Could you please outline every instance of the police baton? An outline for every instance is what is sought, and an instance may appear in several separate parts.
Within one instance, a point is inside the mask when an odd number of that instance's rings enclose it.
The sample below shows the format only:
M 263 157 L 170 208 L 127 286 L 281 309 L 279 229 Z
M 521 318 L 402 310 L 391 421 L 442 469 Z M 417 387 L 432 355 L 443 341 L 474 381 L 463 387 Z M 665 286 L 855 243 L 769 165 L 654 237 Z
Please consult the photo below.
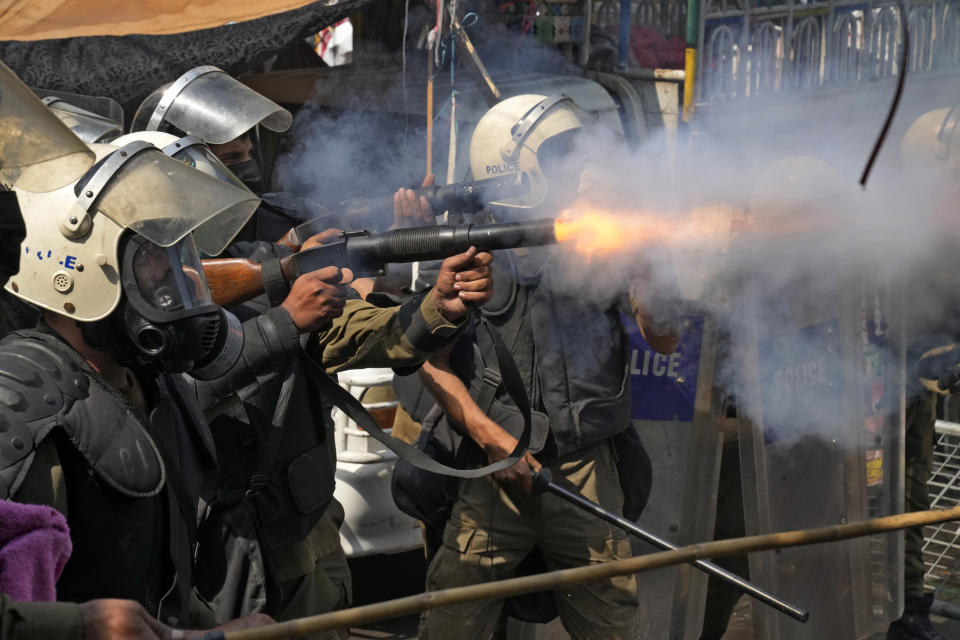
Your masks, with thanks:
M 545 467 L 538 472 L 532 470 L 534 494 L 549 492 L 623 529 L 627 532 L 662 550 L 668 551 L 678 549 L 676 545 L 607 510 L 577 493 L 562 487 L 554 482 L 550 470 Z M 739 576 L 705 560 L 694 560 L 691 565 L 734 586 L 742 592 L 771 607 L 801 622 L 806 622 L 809 618 L 809 612 L 794 606 L 765 591 Z

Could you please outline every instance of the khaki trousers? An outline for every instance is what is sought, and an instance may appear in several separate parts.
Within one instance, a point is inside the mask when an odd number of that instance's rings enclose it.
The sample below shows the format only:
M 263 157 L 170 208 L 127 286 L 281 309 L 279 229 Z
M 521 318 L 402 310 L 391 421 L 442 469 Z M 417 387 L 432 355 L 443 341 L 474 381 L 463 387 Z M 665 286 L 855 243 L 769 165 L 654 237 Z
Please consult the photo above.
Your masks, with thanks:
M 428 568 L 427 590 L 436 590 L 514 577 L 518 565 L 535 546 L 539 547 L 549 570 L 563 569 L 630 557 L 631 551 L 625 532 L 553 495 L 532 495 L 515 486 L 502 484 L 491 476 L 461 483 L 459 497 L 444 531 L 443 543 Z M 633 640 L 638 634 L 637 582 L 634 576 L 623 576 L 603 582 L 571 587 L 553 594 L 562 623 L 574 640 Z M 622 510 L 623 497 L 612 451 L 608 444 L 601 444 L 578 457 L 549 465 L 555 481 L 619 514 Z M 434 609 L 425 613 L 421 620 L 420 638 L 426 640 L 486 640 L 494 632 L 503 604 L 502 600 L 469 603 Z
M 280 621 L 320 614 L 347 607 L 352 600 L 352 590 L 351 577 L 345 554 L 340 543 L 339 531 L 343 518 L 343 506 L 334 498 L 323 516 L 305 540 L 271 551 L 282 593 L 281 600 L 275 618 Z M 310 640 L 342 640 L 348 637 L 347 628 L 309 636 Z
M 925 392 L 909 401 L 906 411 L 905 435 L 905 512 L 930 510 L 930 498 L 928 490 L 928 483 L 932 470 L 935 435 L 936 405 L 936 395 L 930 392 Z M 924 542 L 923 527 L 904 530 L 904 589 L 906 598 L 921 598 L 924 593 L 924 583 L 925 567 L 922 550 Z

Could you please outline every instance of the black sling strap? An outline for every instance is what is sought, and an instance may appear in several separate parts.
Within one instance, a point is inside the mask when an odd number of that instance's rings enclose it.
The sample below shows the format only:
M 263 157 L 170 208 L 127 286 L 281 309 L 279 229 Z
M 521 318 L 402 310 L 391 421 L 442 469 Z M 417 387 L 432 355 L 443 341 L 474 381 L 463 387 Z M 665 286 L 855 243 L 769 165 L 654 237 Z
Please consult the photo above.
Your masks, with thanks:
M 280 446 L 290 402 L 298 371 L 300 358 L 296 358 L 290 364 L 285 371 L 280 393 L 264 448 L 259 458 L 256 472 L 251 477 L 244 497 L 252 497 L 261 492 L 266 485 Z
M 384 446 L 409 464 L 429 472 L 452 477 L 471 479 L 483 477 L 508 468 L 517 463 L 526 452 L 530 441 L 532 425 L 530 404 L 523 381 L 516 364 L 498 332 L 481 315 L 480 326 L 489 335 L 499 364 L 504 388 L 523 415 L 524 427 L 515 449 L 504 459 L 476 469 L 460 469 L 441 464 L 419 449 L 389 435 L 382 430 L 358 400 L 340 386 L 309 356 L 302 358 L 304 367 L 311 373 L 311 378 L 324 398 L 337 406 L 351 419 Z

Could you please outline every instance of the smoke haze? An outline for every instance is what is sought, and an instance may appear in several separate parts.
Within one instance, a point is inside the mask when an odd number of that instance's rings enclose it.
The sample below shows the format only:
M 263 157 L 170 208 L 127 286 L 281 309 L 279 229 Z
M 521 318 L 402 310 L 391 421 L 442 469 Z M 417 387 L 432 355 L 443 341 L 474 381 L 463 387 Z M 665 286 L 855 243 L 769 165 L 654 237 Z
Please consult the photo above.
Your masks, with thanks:
M 702 375 L 712 374 L 713 397 L 709 419 L 722 420 L 725 398 L 735 398 L 738 415 L 754 424 L 754 442 L 741 442 L 741 453 L 762 468 L 744 487 L 748 533 L 829 524 L 902 510 L 902 426 L 904 381 L 912 395 L 917 389 L 905 346 L 956 335 L 955 278 L 957 183 L 944 166 L 900 157 L 900 142 L 910 123 L 930 109 L 953 106 L 959 94 L 920 78 L 908 80 L 902 105 L 865 191 L 856 183 L 885 115 L 894 86 L 891 80 L 737 100 L 704 108 L 672 144 L 661 130 L 651 128 L 636 149 L 628 150 L 611 134 L 582 136 L 564 173 L 582 169 L 578 196 L 561 206 L 533 211 L 529 215 L 588 219 L 570 241 L 552 250 L 550 287 L 602 310 L 631 293 L 655 316 L 702 315 L 708 323 L 693 323 Z M 352 110 L 304 109 L 296 116 L 295 144 L 277 167 L 282 187 L 333 204 L 351 196 L 382 194 L 419 183 L 424 171 L 423 75 L 411 70 L 408 85 L 412 117 L 404 118 L 392 108 L 375 115 L 370 102 L 356 102 Z M 693 450 L 699 437 L 707 449 L 718 444 L 677 422 L 641 426 L 655 464 L 654 494 L 644 518 L 653 530 L 685 543 L 714 533 L 684 519 L 692 491 L 705 493 L 696 518 L 713 511 L 717 488 L 693 489 L 689 470 L 706 478 L 719 471 L 713 450 Z M 815 612 L 811 622 L 780 638 L 855 637 L 842 621 L 849 618 L 850 578 L 845 549 L 867 556 L 859 541 L 777 558 L 792 574 L 766 578 Z M 560 326 L 572 371 L 589 372 L 601 364 L 616 335 L 604 316 L 589 327 L 567 308 Z M 485 110 L 470 81 L 461 72 L 456 180 L 468 177 L 466 155 L 472 127 Z M 878 543 L 880 570 L 890 586 L 876 606 L 890 620 L 898 610 L 896 535 Z M 447 161 L 449 94 L 438 88 L 433 168 L 442 183 Z M 514 36 L 498 48 L 501 66 L 531 59 L 544 69 L 547 49 L 525 58 Z M 614 224 L 617 249 L 605 253 L 593 242 L 599 213 Z M 643 613 L 650 637 L 658 637 L 658 617 L 670 615 L 653 607 Z M 381 105 L 399 104 L 401 88 L 397 85 L 377 97 Z M 661 599 L 670 587 L 652 577 L 647 594 Z M 327 79 L 317 93 L 339 90 Z

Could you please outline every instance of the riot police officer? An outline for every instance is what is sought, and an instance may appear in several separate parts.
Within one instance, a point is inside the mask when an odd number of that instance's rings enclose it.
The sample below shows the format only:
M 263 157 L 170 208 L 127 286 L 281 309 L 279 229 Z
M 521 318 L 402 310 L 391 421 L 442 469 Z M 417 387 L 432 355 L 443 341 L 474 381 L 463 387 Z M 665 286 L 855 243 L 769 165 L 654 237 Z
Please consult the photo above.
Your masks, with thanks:
M 234 364 L 242 337 L 233 318 L 211 303 L 190 233 L 197 224 L 228 208 L 255 206 L 257 202 L 145 146 L 86 146 L 57 121 L 12 73 L 0 64 L 0 178 L 16 189 L 26 227 L 18 267 L 6 283 L 6 291 L 41 309 L 43 318 L 37 329 L 16 331 L 0 342 L 0 424 L 0 497 L 53 506 L 66 515 L 74 551 L 57 583 L 58 600 L 86 603 L 78 607 L 64 603 L 20 604 L 3 597 L 0 630 L 5 637 L 57 637 L 64 636 L 157 638 L 171 633 L 151 615 L 175 626 L 189 625 L 196 477 L 212 460 L 209 433 L 195 404 L 171 375 L 179 370 L 217 376 Z M 176 195 L 191 187 L 206 195 L 187 203 Z M 224 243 L 235 229 L 224 228 Z M 242 624 L 264 622 L 260 616 Z
M 209 601 L 220 620 L 244 611 L 264 609 L 283 619 L 324 612 L 350 602 L 350 577 L 337 532 L 342 509 L 332 497 L 335 461 L 329 408 L 315 392 L 314 375 L 299 366 L 305 358 L 313 358 L 328 371 L 375 366 L 416 366 L 431 352 L 453 339 L 469 308 L 489 297 L 488 254 L 466 253 L 444 261 L 442 278 L 430 292 L 409 298 L 403 304 L 378 307 L 359 299 L 348 299 L 342 306 L 342 314 L 328 327 L 301 322 L 294 311 L 289 314 L 297 330 L 283 336 L 289 350 L 280 370 L 293 363 L 288 408 L 283 416 L 275 413 L 284 384 L 278 379 L 259 384 L 255 394 L 212 422 L 222 461 L 212 493 L 222 507 L 253 510 L 256 530 L 236 531 L 225 538 L 254 537 L 262 541 L 266 557 L 230 558 L 209 563 L 211 576 L 201 584 L 201 596 Z M 188 73 L 146 99 L 134 119 L 134 126 L 192 135 L 208 143 L 246 184 L 256 187 L 251 161 L 259 168 L 253 143 L 259 125 L 276 130 L 290 126 L 290 113 L 215 68 L 205 67 Z M 248 227 L 250 243 L 235 243 L 227 252 L 262 262 L 268 294 L 236 309 L 239 316 L 252 319 L 278 313 L 290 305 L 293 294 L 277 269 L 280 257 L 289 254 L 290 248 L 271 242 L 283 235 L 275 224 L 280 214 L 262 208 Z M 268 574 L 271 566 L 280 590 L 271 589 L 272 580 L 265 579 L 255 586 L 229 583 L 230 575 L 258 573 L 216 570 L 225 565 L 255 567 Z M 275 447 L 265 445 L 271 423 L 283 425 Z M 202 398 L 219 395 L 218 382 L 199 386 Z M 339 284 L 340 271 L 333 267 L 323 276 L 331 284 Z M 254 476 L 265 480 L 254 489 L 249 483 Z M 309 335 L 302 350 L 297 333 Z M 290 217 L 284 232 L 297 221 Z M 300 210 L 301 219 L 310 212 Z
M 678 340 L 671 325 L 656 326 L 634 296 L 628 305 L 626 293 L 608 292 L 605 305 L 564 287 L 559 254 L 541 249 L 499 254 L 494 262 L 494 295 L 481 314 L 498 331 L 515 358 L 534 409 L 530 450 L 518 464 L 491 477 L 462 481 L 426 576 L 429 591 L 512 577 L 535 547 L 550 570 L 627 557 L 631 550 L 625 532 L 548 495 L 530 496 L 531 471 L 547 465 L 559 482 L 574 486 L 587 498 L 620 515 L 632 492 L 621 479 L 616 459 L 624 457 L 631 440 L 628 341 L 619 317 L 621 308 L 637 321 L 651 346 L 669 354 Z M 481 179 L 495 174 L 522 174 L 531 189 L 521 196 L 497 201 L 489 207 L 495 218 L 516 219 L 548 212 L 555 216 L 565 197 L 576 193 L 581 172 L 564 161 L 577 146 L 577 137 L 594 127 L 593 117 L 563 95 L 518 95 L 496 104 L 479 120 L 470 144 L 470 163 L 474 178 Z M 445 421 L 470 439 L 460 447 L 473 447 L 473 463 L 502 460 L 515 448 L 519 434 L 518 410 L 501 385 L 491 341 L 479 326 L 474 334 L 437 353 L 421 371 L 421 378 L 445 413 Z M 565 629 L 575 638 L 635 638 L 638 632 L 637 580 L 629 576 L 563 590 L 552 595 Z M 432 609 L 421 619 L 421 638 L 488 638 L 493 632 L 504 602 L 490 601 Z
M 957 332 L 956 281 L 954 273 L 945 273 L 942 263 L 913 276 L 911 283 L 908 325 L 907 396 L 905 431 L 905 503 L 908 511 L 930 510 L 928 483 L 932 471 L 937 399 L 937 394 L 950 393 L 956 389 L 956 366 L 943 365 L 935 348 L 955 342 Z M 960 175 L 960 107 L 933 110 L 918 118 L 908 129 L 901 144 L 901 171 L 917 183 L 929 186 L 927 193 L 956 198 L 956 182 Z M 924 582 L 926 570 L 923 557 L 924 537 L 922 527 L 904 531 L 904 611 L 901 618 L 891 623 L 887 633 L 888 640 L 943 640 L 943 636 L 932 626 L 929 616 L 934 594 L 925 591 Z M 952 313 L 943 314 L 944 304 Z M 932 206 L 945 206 L 942 201 Z M 938 384 L 942 376 L 945 383 Z

